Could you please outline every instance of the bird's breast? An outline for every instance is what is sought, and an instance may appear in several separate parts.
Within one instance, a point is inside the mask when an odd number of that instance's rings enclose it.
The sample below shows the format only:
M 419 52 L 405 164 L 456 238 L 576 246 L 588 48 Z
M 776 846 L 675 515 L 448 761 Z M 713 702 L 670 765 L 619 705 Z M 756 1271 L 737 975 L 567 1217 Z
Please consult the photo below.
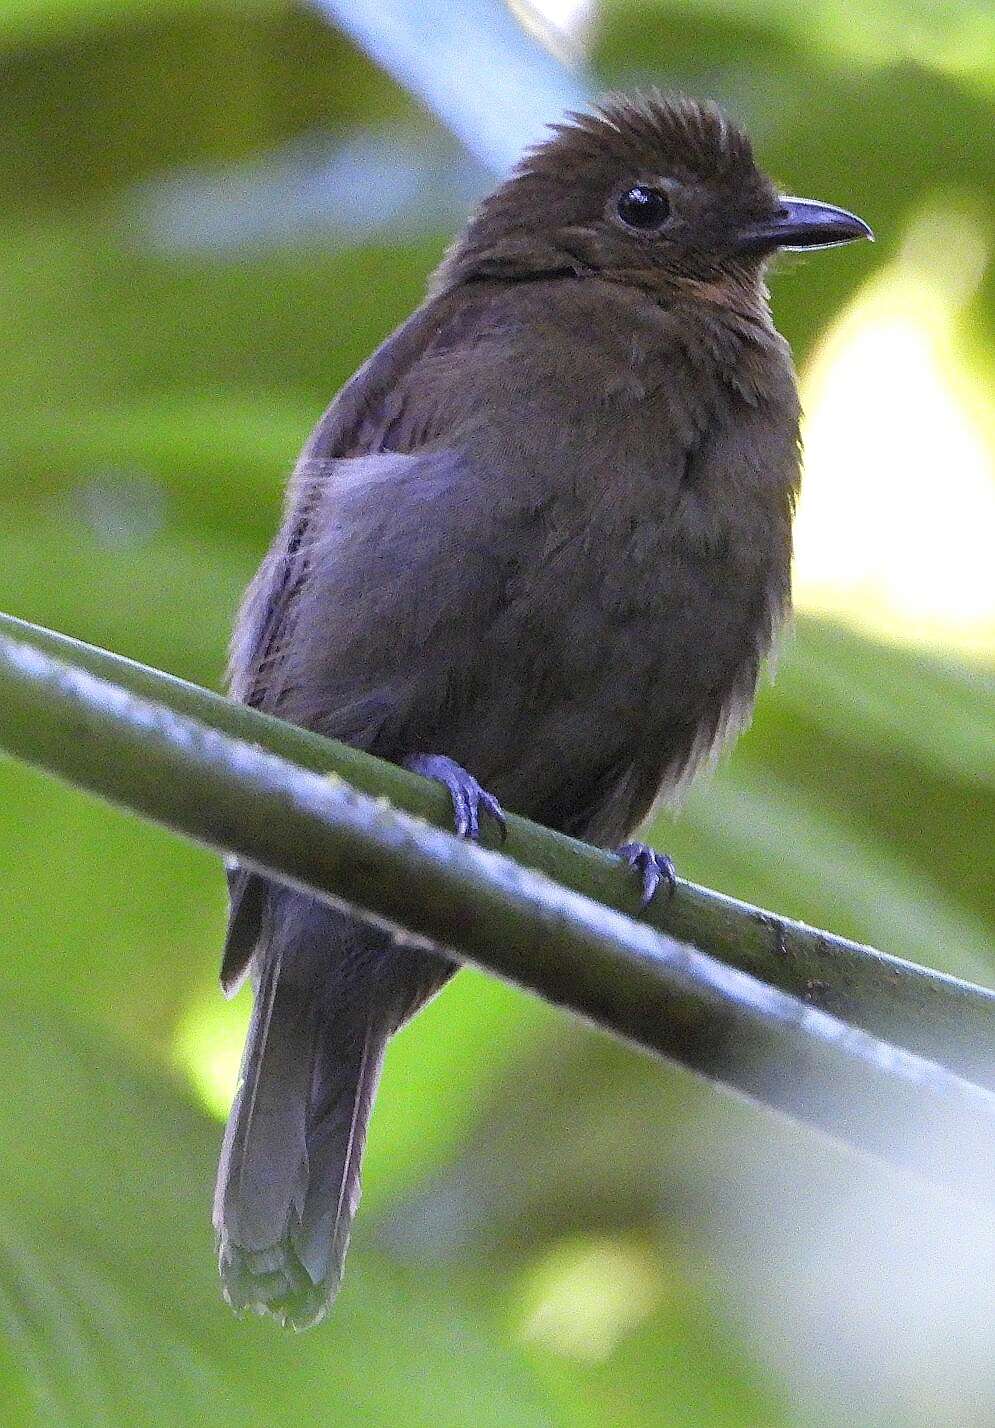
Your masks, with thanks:
M 529 762 L 530 789 L 514 790 L 520 798 L 544 786 L 544 769 L 585 768 L 589 783 L 601 767 L 649 769 L 639 788 L 676 782 L 709 747 L 728 722 L 740 719 L 752 702 L 758 671 L 786 606 L 789 586 L 791 490 L 797 477 L 797 446 L 789 423 L 766 422 L 748 413 L 742 421 L 710 430 L 689 454 L 665 439 L 621 446 L 536 504 L 531 542 L 517 542 L 509 567 L 505 605 L 491 632 L 494 665 L 514 665 L 516 696 L 536 745 Z

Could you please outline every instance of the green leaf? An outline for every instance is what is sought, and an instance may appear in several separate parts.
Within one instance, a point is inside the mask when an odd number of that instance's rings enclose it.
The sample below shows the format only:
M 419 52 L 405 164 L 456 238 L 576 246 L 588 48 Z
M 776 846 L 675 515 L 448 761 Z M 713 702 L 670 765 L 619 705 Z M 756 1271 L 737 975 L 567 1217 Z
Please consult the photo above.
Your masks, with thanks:
M 0 14 L 0 44 L 14 44 L 72 36 L 122 23 L 146 24 L 151 13 L 162 20 L 195 15 L 204 8 L 201 0 L 6 0 Z M 280 13 L 288 9 L 288 0 L 245 0 L 239 8 L 250 13 Z M 219 13 L 229 8 L 222 0 L 214 0 L 214 10 Z

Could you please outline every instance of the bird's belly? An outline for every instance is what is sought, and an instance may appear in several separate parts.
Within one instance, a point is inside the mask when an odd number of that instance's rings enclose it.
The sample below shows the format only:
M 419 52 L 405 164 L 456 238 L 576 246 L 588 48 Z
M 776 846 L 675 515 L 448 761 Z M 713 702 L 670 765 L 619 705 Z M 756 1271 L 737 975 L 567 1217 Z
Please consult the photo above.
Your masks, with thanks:
M 508 606 L 485 635 L 476 657 L 493 672 L 445 750 L 467 764 L 511 809 L 571 833 L 607 845 L 620 841 L 640 822 L 659 793 L 682 783 L 730 724 L 738 725 L 752 704 L 758 670 L 771 636 L 766 572 L 759 568 L 747 589 L 741 572 L 722 559 L 681 559 L 668 532 L 666 542 L 643 541 L 647 557 L 605 569 L 594 548 L 590 562 L 575 562 L 569 571 L 536 571 L 528 592 Z

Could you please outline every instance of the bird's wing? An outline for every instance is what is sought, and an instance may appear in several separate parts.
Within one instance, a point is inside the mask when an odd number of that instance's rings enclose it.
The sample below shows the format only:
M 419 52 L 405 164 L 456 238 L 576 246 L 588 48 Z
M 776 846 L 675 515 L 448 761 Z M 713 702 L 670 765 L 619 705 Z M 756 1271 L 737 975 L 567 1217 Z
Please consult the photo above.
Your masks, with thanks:
M 311 490 L 300 501 L 307 515 L 289 548 L 284 535 L 250 597 L 248 617 L 259 631 L 239 657 L 253 678 L 244 685 L 260 706 L 292 722 L 396 760 L 420 746 L 419 731 L 437 728 L 446 708 L 452 716 L 462 706 L 458 670 L 471 666 L 473 633 L 487 628 L 502 598 L 504 570 L 494 551 L 485 492 L 487 481 L 466 455 L 445 448 L 414 453 L 379 452 L 366 456 L 325 460 L 316 458 Z M 265 898 L 260 879 L 237 868 L 231 871 L 231 915 L 222 976 L 226 988 L 233 988 L 250 960 L 262 926 Z M 276 596 L 255 610 L 270 581 Z
M 319 493 L 322 465 L 360 450 L 378 448 L 385 430 L 385 407 L 393 384 L 425 342 L 424 326 L 416 313 L 407 324 L 387 340 L 336 396 L 315 427 L 299 459 L 289 485 L 281 528 L 246 592 L 235 627 L 229 655 L 228 684 L 232 696 L 253 707 L 272 713 L 280 708 L 285 684 L 279 669 L 279 652 L 290 647 L 296 622 L 298 599 L 307 574 L 316 499 Z M 232 995 L 244 978 L 258 940 L 266 901 L 266 881 L 231 862 L 228 866 L 230 911 L 221 978 L 225 991 Z
M 437 356 L 459 347 L 475 317 L 471 307 L 442 296 L 420 309 L 376 351 L 332 402 L 306 444 L 290 482 L 282 527 L 245 595 L 231 646 L 228 681 L 233 696 L 252 706 L 337 737 L 370 745 L 379 709 L 390 701 L 374 677 L 387 655 L 397 668 L 398 618 L 424 625 L 423 602 L 396 598 L 400 580 L 411 582 L 438 551 L 425 547 L 439 483 L 458 475 L 451 453 L 437 448 L 445 422 L 445 404 L 427 413 L 423 403 L 408 402 L 407 376 L 429 350 Z M 222 977 L 226 990 L 234 990 L 245 973 L 257 941 L 265 899 L 264 882 L 234 865 L 229 867 L 230 915 Z M 389 640 L 378 617 L 375 572 L 384 580 L 379 595 L 392 592 Z
M 340 391 L 319 420 L 299 458 L 289 485 L 281 528 L 245 595 L 236 625 L 229 661 L 229 685 L 233 695 L 254 707 L 270 710 L 279 703 L 280 680 L 273 663 L 275 652 L 288 643 L 293 629 L 296 601 L 307 572 L 316 500 L 333 460 L 380 450 L 398 415 L 396 393 L 403 375 L 431 339 L 431 327 L 422 308 L 381 346 Z

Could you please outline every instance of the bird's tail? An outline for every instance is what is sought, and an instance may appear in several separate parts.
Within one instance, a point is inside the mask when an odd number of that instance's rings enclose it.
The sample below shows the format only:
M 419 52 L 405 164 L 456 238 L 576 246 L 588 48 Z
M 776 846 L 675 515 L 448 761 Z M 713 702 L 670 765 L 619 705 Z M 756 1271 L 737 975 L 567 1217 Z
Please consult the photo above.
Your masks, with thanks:
M 255 1002 L 236 1095 L 224 1137 L 215 1196 L 214 1217 L 225 1296 L 233 1308 L 273 1314 L 285 1325 L 303 1329 L 320 1319 L 338 1291 L 353 1217 L 359 1200 L 361 1155 L 387 1040 L 394 1026 L 367 1000 L 346 995 L 331 1004 L 327 990 L 336 940 L 355 934 L 355 924 L 299 895 L 272 891 L 272 900 L 293 899 L 292 917 L 269 922 L 265 945 L 259 949 Z M 312 952 L 322 942 L 324 955 L 318 960 Z

